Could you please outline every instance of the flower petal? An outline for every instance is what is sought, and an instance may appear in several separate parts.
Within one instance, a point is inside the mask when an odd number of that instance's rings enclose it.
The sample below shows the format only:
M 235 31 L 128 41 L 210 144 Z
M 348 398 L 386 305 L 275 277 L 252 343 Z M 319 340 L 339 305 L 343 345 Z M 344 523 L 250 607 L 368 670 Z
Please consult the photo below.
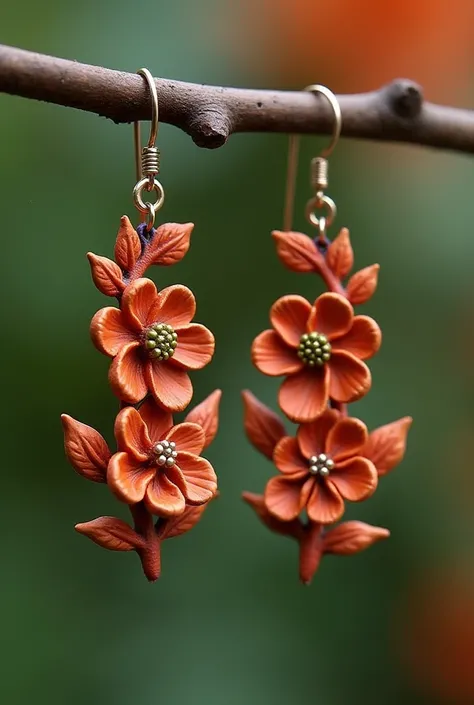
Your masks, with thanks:
M 346 403 L 355 401 L 361 398 L 370 390 L 371 384 L 371 374 L 369 369 L 366 364 L 350 353 L 344 352 L 333 352 L 328 364 L 330 369 L 330 378 L 329 393 L 330 397 L 337 401 Z
M 182 472 L 178 466 L 179 465 L 175 464 L 170 467 L 166 467 L 164 471 L 170 481 L 175 485 L 176 485 L 183 495 L 184 497 L 186 492 L 186 481 Z
M 281 535 L 290 536 L 299 541 L 300 541 L 304 528 L 299 518 L 289 522 L 282 521 L 272 514 L 269 511 L 265 504 L 264 496 L 248 492 L 242 492 L 242 498 L 255 512 L 260 521 L 272 531 Z
M 311 456 L 320 454 L 325 452 L 326 446 L 326 439 L 329 432 L 339 418 L 339 412 L 333 409 L 327 409 L 324 413 L 311 423 L 300 425 L 297 432 L 297 439 L 301 453 L 308 460 Z
M 155 285 L 150 279 L 144 278 L 139 278 L 126 287 L 121 300 L 121 307 L 125 319 L 128 325 L 135 331 L 140 332 L 147 326 L 154 322 L 150 317 L 150 313 L 157 299 L 157 290 Z
M 270 479 L 265 487 L 264 498 L 267 509 L 275 516 L 283 521 L 290 521 L 296 518 L 299 514 L 301 510 L 301 496 L 302 482 L 293 482 L 290 478 L 278 476 Z
M 271 376 L 276 376 L 295 373 L 302 369 L 304 364 L 297 356 L 295 351 L 288 347 L 281 339 L 275 331 L 268 329 L 259 334 L 254 340 L 252 345 L 251 354 L 253 364 L 264 374 Z
M 336 464 L 334 471 L 331 474 L 331 481 L 345 499 L 352 501 L 360 501 L 365 499 L 372 495 L 377 487 L 378 481 L 378 476 L 377 471 L 373 463 L 368 459 L 361 457 L 355 457 Z
M 172 366 L 167 362 L 162 362 L 156 361 L 148 363 L 145 369 L 145 377 L 156 402 L 164 409 L 175 412 L 184 410 L 188 405 L 192 399 L 193 389 L 188 373 L 184 370 Z
M 211 464 L 206 459 L 187 452 L 178 452 L 177 464 L 184 477 L 185 483 L 184 495 L 187 501 L 191 504 L 199 505 L 210 500 L 215 494 L 217 490 L 217 477 Z
M 145 423 L 137 410 L 132 407 L 128 407 L 121 410 L 116 419 L 114 428 L 114 432 L 117 442 L 119 450 L 127 452 L 138 461 L 144 462 L 148 459 L 150 450 L 152 445 Z
M 363 422 L 356 418 L 341 418 L 332 428 L 328 434 L 325 449 L 330 456 L 337 462 L 358 454 L 366 443 L 368 439 L 368 431 L 366 426 Z
M 160 322 L 170 324 L 174 329 L 188 325 L 195 315 L 196 307 L 195 298 L 191 290 L 182 285 L 173 285 L 160 291 L 150 313 L 150 324 L 154 322 Z
M 168 478 L 163 472 L 157 472 L 155 476 L 147 487 L 145 497 L 145 504 L 148 510 L 155 515 L 167 517 L 180 515 L 185 509 L 185 499 L 180 489 L 172 482 Z
M 166 436 L 167 441 L 172 441 L 176 443 L 176 449 L 178 452 L 178 463 L 179 461 L 179 453 L 186 452 L 198 455 L 201 453 L 204 447 L 205 439 L 205 434 L 202 427 L 194 423 L 184 422 L 173 427 Z
M 275 302 L 271 308 L 270 313 L 270 319 L 273 326 L 276 331 L 286 344 L 293 348 L 297 348 L 300 342 L 300 338 L 307 331 L 307 324 L 311 311 L 311 304 L 301 296 L 295 295 L 288 295 L 282 297 Z
M 106 307 L 99 310 L 92 319 L 90 327 L 90 332 L 92 340 L 96 348 L 103 353 L 112 357 L 116 355 L 123 346 L 137 339 L 136 335 L 128 329 L 122 313 L 118 308 L 112 307 Z
M 313 488 L 313 486 L 316 482 L 315 477 L 310 475 L 303 485 L 301 491 L 301 509 L 305 508 L 307 504 Z
M 107 483 L 116 496 L 121 500 L 129 504 L 135 504 L 143 499 L 148 484 L 156 472 L 156 467 L 146 468 L 137 460 L 125 452 L 119 452 L 114 454 L 110 460 L 107 471 Z
M 323 524 L 330 524 L 340 519 L 344 512 L 344 501 L 336 488 L 332 485 L 331 481 L 327 480 L 322 482 L 315 482 L 314 487 L 308 502 L 307 507 L 308 516 L 311 521 L 317 522 Z
M 181 328 L 177 329 L 178 340 L 173 356 L 170 360 L 171 364 L 176 364 L 181 367 L 187 369 L 201 369 L 211 361 L 215 348 L 215 340 L 213 334 L 205 326 L 193 323 Z
M 308 475 L 308 466 L 301 454 L 296 438 L 288 436 L 284 436 L 277 444 L 274 450 L 273 460 L 275 465 L 280 472 L 289 475 L 301 474 Z
M 147 427 L 150 439 L 153 444 L 158 442 L 166 438 L 169 431 L 173 425 L 173 419 L 171 414 L 158 406 L 152 397 L 148 397 L 138 410 Z
M 136 403 L 142 400 L 146 395 L 147 391 L 147 387 L 144 376 L 143 361 L 140 355 L 140 346 L 139 342 L 133 342 L 124 346 L 113 360 L 109 372 L 109 381 L 113 391 L 119 398 L 128 403 Z
M 287 378 L 280 387 L 278 399 L 280 407 L 290 420 L 300 423 L 306 423 L 312 421 L 324 411 L 328 403 L 330 374 L 326 364 L 321 370 L 305 369 Z
M 315 331 L 326 335 L 330 341 L 336 337 L 344 335 L 350 330 L 353 320 L 353 307 L 345 297 L 339 294 L 333 293 L 324 293 L 315 300 L 308 322 L 308 332 Z
M 345 351 L 351 353 L 361 359 L 367 359 L 373 356 L 379 349 L 381 344 L 382 336 L 380 328 L 375 320 L 367 316 L 360 315 L 355 317 L 351 329 L 341 337 L 336 339 L 332 343 L 332 347 L 333 351 Z

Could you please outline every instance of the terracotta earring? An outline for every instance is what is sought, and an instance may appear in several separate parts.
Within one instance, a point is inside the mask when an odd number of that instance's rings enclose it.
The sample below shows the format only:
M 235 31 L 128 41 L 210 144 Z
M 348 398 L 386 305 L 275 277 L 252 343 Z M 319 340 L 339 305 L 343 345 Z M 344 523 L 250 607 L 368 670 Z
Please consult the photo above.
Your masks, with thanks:
M 158 128 L 158 98 L 154 79 L 145 68 L 137 72 L 146 80 L 152 103 L 151 133 L 147 146 L 141 149 L 139 123 L 135 124 L 137 179 L 133 192 L 134 202 L 142 221 L 135 230 L 127 216 L 123 216 L 116 240 L 113 260 L 89 253 L 93 282 L 104 295 L 117 298 L 118 307 L 104 307 L 93 316 L 90 335 L 97 349 L 112 359 L 109 374 L 110 387 L 121 403 L 114 425 L 116 451 L 112 452 L 99 432 L 67 415 L 62 416 L 67 457 L 77 472 L 88 480 L 106 484 L 118 499 L 130 506 L 134 527 L 115 517 L 102 517 L 76 525 L 75 529 L 103 547 L 115 551 L 137 551 L 148 580 L 156 580 L 160 574 L 161 541 L 183 534 L 194 526 L 217 491 L 217 481 L 213 466 L 200 454 L 214 439 L 218 425 L 218 409 L 221 392 L 217 390 L 187 414 L 183 422 L 175 425 L 172 414 L 186 410 L 194 393 L 188 372 L 203 368 L 210 362 L 214 352 L 214 336 L 205 326 L 192 322 L 196 308 L 194 294 L 180 283 L 158 291 L 153 281 L 143 276 L 150 265 L 169 266 L 181 260 L 188 251 L 193 224 L 166 223 L 155 228 L 155 215 L 164 203 L 164 190 L 157 178 L 159 171 L 159 152 L 155 145 Z M 144 192 L 156 192 L 157 200 L 153 203 L 144 199 Z
M 369 498 L 377 488 L 378 480 L 402 460 L 405 452 L 406 438 L 412 419 L 406 417 L 370 432 L 362 421 L 349 415 L 347 405 L 364 397 L 372 387 L 371 373 L 365 361 L 378 352 L 381 342 L 381 332 L 377 322 L 365 315 L 354 315 L 354 306 L 367 302 L 376 290 L 379 265 L 375 264 L 356 272 L 345 282 L 353 267 L 354 258 L 348 230 L 344 227 L 332 242 L 326 234 L 336 215 L 335 202 L 325 194 L 328 183 L 328 158 L 339 139 L 342 123 L 340 107 L 334 94 L 324 86 L 312 85 L 305 90 L 324 96 L 331 106 L 335 121 L 333 137 L 328 147 L 311 162 L 311 182 L 315 193 L 306 205 L 306 217 L 317 233 L 315 238 L 291 230 L 298 149 L 297 136 L 290 137 L 290 144 L 284 231 L 273 232 L 279 259 L 291 271 L 318 274 L 329 289 L 312 303 L 298 295 L 287 295 L 277 300 L 270 309 L 271 328 L 258 335 L 252 344 L 252 361 L 259 371 L 268 376 L 285 376 L 278 393 L 279 407 L 288 419 L 298 425 L 295 435 L 289 435 L 280 417 L 260 402 L 248 391 L 243 392 L 246 433 L 252 444 L 275 464 L 278 474 L 267 482 L 263 496 L 245 492 L 243 498 L 271 530 L 296 539 L 300 547 L 300 578 L 305 583 L 310 583 L 324 553 L 347 555 L 358 552 L 378 540 L 389 536 L 389 530 L 351 520 L 334 526 L 343 517 L 346 501 L 359 502 Z

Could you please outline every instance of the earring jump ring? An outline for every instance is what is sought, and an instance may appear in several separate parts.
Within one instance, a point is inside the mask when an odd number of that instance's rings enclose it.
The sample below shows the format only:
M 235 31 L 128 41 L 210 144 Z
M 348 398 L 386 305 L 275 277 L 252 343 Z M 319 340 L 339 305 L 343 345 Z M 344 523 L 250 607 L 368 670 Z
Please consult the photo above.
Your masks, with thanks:
M 135 206 L 143 215 L 148 212 L 150 203 L 143 201 L 142 192 L 144 188 L 149 192 L 149 183 L 148 178 L 142 178 L 135 186 L 133 190 L 133 198 Z M 157 195 L 157 200 L 151 204 L 157 212 L 163 205 L 165 196 L 163 187 L 161 183 L 155 179 L 151 190 L 155 191 Z

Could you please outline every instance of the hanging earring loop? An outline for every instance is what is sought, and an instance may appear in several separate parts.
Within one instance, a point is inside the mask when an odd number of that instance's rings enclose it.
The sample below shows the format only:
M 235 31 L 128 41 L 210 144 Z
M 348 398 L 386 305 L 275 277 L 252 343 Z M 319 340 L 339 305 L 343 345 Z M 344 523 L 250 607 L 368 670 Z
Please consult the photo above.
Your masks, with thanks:
M 323 95 L 329 102 L 334 114 L 335 121 L 331 141 L 311 163 L 312 175 L 311 182 L 317 194 L 307 203 L 305 213 L 308 220 L 314 226 L 319 228 L 321 238 L 325 237 L 326 228 L 331 225 L 336 215 L 336 206 L 333 200 L 323 193 L 328 184 L 328 164 L 327 159 L 333 151 L 340 137 L 342 125 L 342 116 L 339 103 L 334 93 L 324 86 L 319 84 L 313 84 L 306 87 L 305 91 Z M 292 227 L 300 139 L 299 135 L 291 134 L 289 138 L 288 163 L 287 171 L 285 205 L 283 227 L 284 231 L 290 231 Z M 324 207 L 327 212 L 326 216 L 318 218 L 314 211 Z
M 137 182 L 133 190 L 133 198 L 135 206 L 140 213 L 142 222 L 147 221 L 147 229 L 151 230 L 154 224 L 156 212 L 161 208 L 164 202 L 164 190 L 160 182 L 155 178 L 159 171 L 159 151 L 155 145 L 159 124 L 159 109 L 156 85 L 152 75 L 146 68 L 142 68 L 137 71 L 146 81 L 151 97 L 152 112 L 149 138 L 146 146 L 142 148 L 140 125 L 138 121 L 134 123 L 135 162 Z M 158 199 L 153 203 L 143 200 L 142 193 L 144 189 L 149 192 L 155 190 Z

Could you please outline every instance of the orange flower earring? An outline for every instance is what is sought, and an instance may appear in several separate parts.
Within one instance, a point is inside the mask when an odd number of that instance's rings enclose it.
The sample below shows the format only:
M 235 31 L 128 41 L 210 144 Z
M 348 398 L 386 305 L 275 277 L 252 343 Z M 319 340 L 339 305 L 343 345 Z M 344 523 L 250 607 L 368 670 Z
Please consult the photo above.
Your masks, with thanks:
M 214 351 L 214 336 L 205 326 L 192 322 L 196 308 L 195 297 L 187 287 L 177 284 L 158 291 L 154 283 L 143 276 L 150 265 L 169 266 L 181 260 L 188 251 L 193 224 L 168 223 L 155 228 L 155 215 L 164 203 L 164 189 L 156 177 L 159 172 L 159 152 L 155 145 L 158 126 L 158 100 L 154 79 L 145 68 L 137 71 L 146 80 L 152 101 L 152 120 L 149 142 L 141 151 L 139 122 L 134 125 L 138 180 L 133 192 L 134 202 L 142 221 L 135 230 L 127 216 L 122 217 L 115 245 L 115 261 L 88 253 L 93 281 L 102 294 L 118 299 L 118 307 L 105 307 L 96 313 L 91 322 L 91 338 L 97 349 L 112 359 L 109 374 L 110 386 L 122 406 L 113 426 L 118 450 L 112 453 L 103 437 L 94 429 L 66 415 L 62 416 L 67 457 L 77 472 L 88 480 L 105 483 L 118 499 L 130 506 L 134 528 L 116 517 L 102 517 L 75 526 L 76 530 L 110 551 L 137 551 L 147 578 L 152 581 L 160 576 L 162 541 L 189 531 L 199 520 L 208 503 L 217 494 L 217 480 L 213 467 L 201 454 L 214 438 L 218 427 L 218 409 L 221 393 L 218 389 L 187 414 L 183 422 L 174 425 L 172 413 L 185 411 L 194 393 L 188 372 L 202 368 L 211 361 Z M 153 203 L 143 200 L 143 191 L 155 191 L 158 199 Z
M 294 436 L 288 434 L 280 418 L 247 391 L 243 392 L 246 432 L 251 443 L 275 464 L 278 474 L 268 480 L 263 496 L 245 492 L 243 498 L 271 530 L 296 539 L 300 547 L 300 578 L 309 584 L 325 553 L 344 555 L 356 553 L 389 534 L 388 530 L 353 520 L 334 526 L 344 515 L 346 501 L 358 502 L 369 498 L 376 490 L 379 477 L 390 471 L 404 457 L 407 434 L 412 420 L 409 416 L 369 433 L 364 423 L 348 414 L 347 405 L 362 398 L 371 388 L 371 374 L 366 362 L 379 350 L 382 335 L 378 324 L 367 315 L 354 315 L 354 306 L 368 301 L 376 290 L 379 265 L 374 264 L 355 273 L 344 283 L 352 268 L 354 258 L 348 230 L 344 228 L 331 243 L 326 232 L 336 216 L 335 202 L 324 193 L 328 185 L 328 158 L 339 139 L 342 123 L 340 107 L 335 95 L 323 85 L 311 85 L 305 90 L 325 96 L 335 116 L 335 128 L 331 143 L 311 164 L 311 181 L 315 194 L 306 205 L 306 218 L 318 230 L 315 238 L 291 230 L 298 152 L 298 137 L 290 136 L 284 231 L 273 232 L 279 259 L 289 269 L 296 272 L 314 272 L 322 278 L 328 289 L 312 303 L 298 295 L 287 295 L 277 300 L 270 309 L 271 328 L 258 335 L 252 344 L 252 361 L 262 374 L 284 378 L 278 393 L 279 407 L 289 420 L 299 425 Z

